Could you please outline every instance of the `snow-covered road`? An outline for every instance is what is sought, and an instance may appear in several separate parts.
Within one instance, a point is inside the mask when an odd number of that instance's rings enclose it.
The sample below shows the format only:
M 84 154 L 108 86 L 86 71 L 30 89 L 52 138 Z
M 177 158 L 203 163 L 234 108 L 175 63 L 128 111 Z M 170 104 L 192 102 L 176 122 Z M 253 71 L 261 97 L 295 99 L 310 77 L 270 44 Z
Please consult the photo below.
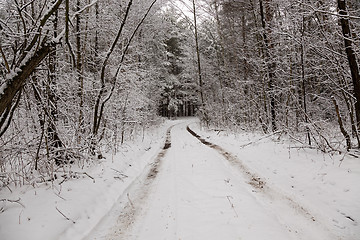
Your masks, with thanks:
M 86 239 L 103 239 L 152 240 L 169 239 L 180 240 L 244 239 L 248 240 L 271 239 L 282 240 L 297 239 L 340 239 L 332 234 L 306 209 L 288 196 L 270 187 L 257 176 L 247 170 L 240 160 L 214 145 L 204 144 L 188 132 L 186 128 L 190 122 L 185 121 L 169 129 L 169 141 L 171 135 L 171 145 L 167 143 L 154 162 L 131 186 L 109 213 L 90 234 Z

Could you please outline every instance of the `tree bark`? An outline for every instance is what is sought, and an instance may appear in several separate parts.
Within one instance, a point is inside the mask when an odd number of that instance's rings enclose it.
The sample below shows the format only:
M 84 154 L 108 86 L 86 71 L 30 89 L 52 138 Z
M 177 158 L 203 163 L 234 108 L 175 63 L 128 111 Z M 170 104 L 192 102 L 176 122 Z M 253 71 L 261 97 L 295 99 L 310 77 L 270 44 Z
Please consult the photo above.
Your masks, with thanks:
M 49 62 L 48 63 L 48 80 L 46 84 L 47 104 L 47 111 L 51 114 L 48 116 L 47 133 L 48 143 L 50 148 L 49 149 L 51 153 L 54 153 L 55 157 L 55 164 L 60 165 L 64 163 L 64 158 L 62 154 L 58 149 L 63 148 L 64 145 L 61 140 L 58 133 L 56 124 L 58 117 L 57 101 L 56 90 L 57 78 L 56 74 L 57 62 L 57 55 L 56 46 L 54 46 L 48 57 Z M 53 34 L 54 38 L 57 38 L 58 18 L 58 11 L 55 11 L 53 17 Z
M 7 107 L 10 105 L 13 99 L 16 94 L 22 87 L 26 83 L 27 79 L 34 70 L 45 57 L 51 52 L 53 48 L 53 44 L 43 44 L 36 52 L 33 56 L 28 59 L 23 65 L 19 67 L 17 71 L 7 75 L 11 78 L 5 84 L 5 86 L 2 86 L 3 90 L 0 94 L 0 114 L 2 115 Z
M 83 123 L 84 123 L 83 104 L 84 106 L 83 99 L 83 91 L 84 85 L 83 70 L 83 61 L 81 53 L 81 19 L 79 13 L 76 17 L 76 69 L 79 87 L 78 91 L 79 103 L 79 125 L 78 127 L 80 132 L 83 132 L 84 128 Z M 76 7 L 76 11 L 80 11 L 80 0 L 77 0 Z M 81 137 L 80 133 L 78 136 L 78 141 L 80 141 Z
M 202 106 L 204 106 L 203 86 L 203 85 L 201 69 L 201 65 L 199 48 L 198 39 L 197 22 L 196 13 L 196 9 L 195 0 L 193 0 L 193 13 L 194 19 L 195 37 L 196 48 L 197 58 L 198 76 L 200 91 L 200 98 Z
M 307 111 L 306 90 L 306 86 L 305 67 L 305 59 L 304 40 L 305 24 L 305 20 L 304 16 L 302 16 L 301 31 L 301 39 L 300 48 L 301 54 L 300 58 L 301 64 L 301 68 L 302 88 L 302 94 L 303 102 L 304 114 L 305 124 L 307 125 L 309 121 Z M 306 135 L 308 139 L 308 144 L 311 145 L 310 130 L 308 126 L 306 126 Z
M 48 54 L 54 49 L 55 43 L 47 43 L 45 38 L 34 52 L 33 48 L 40 41 L 41 31 L 44 26 L 47 22 L 50 17 L 55 13 L 61 4 L 63 0 L 57 0 L 52 6 L 48 12 L 40 19 L 38 28 L 37 32 L 31 41 L 26 47 L 20 58 L 18 60 L 16 68 L 6 75 L 7 80 L 0 88 L 0 117 L 2 118 L 4 115 L 4 111 L 10 107 L 12 103 L 15 96 L 18 92 L 23 86 L 26 82 L 29 76 Z
M 340 113 L 338 105 L 336 101 L 335 97 L 332 97 L 332 100 L 334 105 L 338 120 L 339 125 L 341 132 L 345 138 L 346 140 L 347 150 L 351 149 L 351 140 L 349 135 L 345 129 L 343 125 L 342 119 Z
M 356 99 L 355 108 L 355 112 L 357 123 L 357 127 L 359 131 L 360 128 L 360 82 L 359 67 L 357 62 L 356 57 L 352 44 L 352 38 L 349 21 L 347 8 L 346 7 L 346 0 L 338 0 L 339 15 L 341 16 L 340 20 L 344 39 L 344 43 L 351 74 L 354 90 L 354 95 Z
M 101 68 L 101 76 L 100 74 L 101 87 L 99 92 L 97 98 L 94 109 L 94 116 L 92 132 L 93 136 L 96 136 L 98 132 L 100 125 L 102 117 L 102 110 L 104 105 L 103 104 L 106 99 L 105 99 L 102 104 L 101 101 L 106 89 L 105 80 L 105 70 L 107 66 L 108 62 L 108 61 L 116 46 L 121 34 L 124 27 L 133 1 L 131 0 L 128 3 L 125 15 L 115 38 L 109 50 L 108 51 Z
M 121 26 L 118 32 L 118 34 L 113 43 L 103 63 L 101 73 L 101 84 L 102 84 L 97 100 L 95 107 L 93 133 L 94 136 L 97 135 L 101 122 L 105 105 L 110 99 L 114 91 L 117 77 L 120 71 L 121 67 L 126 55 L 130 45 L 135 35 L 145 20 L 154 5 L 158 0 L 153 0 L 153 1 L 148 8 L 147 11 L 137 25 L 129 39 L 127 44 L 125 47 L 121 57 L 120 62 L 115 74 L 112 78 L 112 86 L 107 96 L 103 99 L 101 105 L 100 103 L 103 94 L 105 90 L 105 69 L 108 60 L 114 49 L 119 38 L 128 16 L 132 2 L 132 0 L 130 0 L 128 4 L 126 12 Z
M 268 37 L 267 32 L 270 32 L 270 27 L 266 26 L 266 22 L 269 22 L 268 23 L 272 21 L 272 13 L 270 5 L 269 0 L 265 0 L 266 4 L 266 16 L 265 14 L 263 4 L 263 0 L 259 0 L 260 8 L 260 12 L 263 31 L 264 50 L 265 58 L 265 63 L 267 67 L 268 77 L 269 82 L 268 83 L 270 99 L 270 109 L 271 119 L 272 131 L 276 131 L 277 130 L 276 121 L 276 108 L 275 110 L 276 105 L 274 93 L 274 82 L 275 78 L 274 69 L 275 68 L 274 63 L 270 61 L 270 50 L 273 46 L 271 45 Z

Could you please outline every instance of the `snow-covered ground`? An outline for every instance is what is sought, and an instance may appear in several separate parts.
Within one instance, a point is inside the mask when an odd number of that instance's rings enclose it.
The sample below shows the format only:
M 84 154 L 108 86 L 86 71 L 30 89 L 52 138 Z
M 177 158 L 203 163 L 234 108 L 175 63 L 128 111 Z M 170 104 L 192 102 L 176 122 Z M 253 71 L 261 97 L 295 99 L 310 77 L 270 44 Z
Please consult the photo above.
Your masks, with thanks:
M 265 138 L 261 135 L 244 133 L 231 134 L 224 132 L 200 130 L 199 124 L 191 124 L 191 128 L 205 139 L 220 146 L 230 152 L 246 166 L 250 172 L 260 177 L 270 189 L 265 194 L 276 195 L 281 198 L 285 198 L 288 205 L 302 208 L 298 211 L 314 219 L 314 224 L 331 233 L 332 237 L 326 238 L 316 237 L 316 232 L 313 232 L 313 237 L 307 239 L 332 239 L 355 240 L 360 239 L 360 188 L 357 184 L 360 180 L 360 159 L 350 156 L 325 154 L 317 150 L 300 148 L 288 141 L 273 141 L 277 138 Z
M 56 185 L 42 185 L 37 188 L 25 187 L 14 189 L 11 194 L 6 188 L 0 192 L 0 199 L 16 200 L 20 198 L 21 204 L 4 201 L 0 201 L 0 240 L 25 239 L 60 239 L 64 240 L 85 239 L 169 239 L 196 240 L 227 239 L 286 240 L 290 239 L 323 240 L 333 239 L 352 240 L 360 240 L 360 189 L 357 185 L 360 181 L 360 160 L 352 157 L 332 156 L 310 149 L 296 148 L 287 142 L 276 142 L 260 135 L 244 133 L 231 134 L 200 129 L 196 119 L 190 118 L 166 123 L 146 140 L 128 145 L 123 152 L 115 156 L 107 155 L 99 165 L 85 171 L 91 178 L 79 171 L 80 178 L 62 183 L 60 187 Z M 186 130 L 187 125 L 203 139 L 204 144 Z M 166 130 L 173 126 L 166 142 Z
M 79 178 L 63 182 L 59 187 L 60 178 L 55 185 L 42 183 L 35 188 L 31 186 L 16 188 L 11 187 L 12 193 L 6 188 L 0 191 L 0 200 L 18 200 L 24 207 L 17 203 L 12 203 L 8 201 L 0 201 L 0 240 L 16 240 L 25 239 L 29 240 L 82 239 L 114 205 L 118 198 L 136 179 L 154 159 L 165 140 L 165 133 L 168 127 L 175 123 L 167 120 L 161 127 L 147 131 L 144 140 L 140 136 L 135 143 L 125 143 L 121 148 L 121 152 L 114 156 L 110 154 L 105 154 L 106 159 L 100 160 L 100 164 L 85 170 L 74 167 L 73 171 L 78 173 Z M 82 172 L 87 173 L 92 179 Z M 71 220 L 66 219 L 63 214 Z

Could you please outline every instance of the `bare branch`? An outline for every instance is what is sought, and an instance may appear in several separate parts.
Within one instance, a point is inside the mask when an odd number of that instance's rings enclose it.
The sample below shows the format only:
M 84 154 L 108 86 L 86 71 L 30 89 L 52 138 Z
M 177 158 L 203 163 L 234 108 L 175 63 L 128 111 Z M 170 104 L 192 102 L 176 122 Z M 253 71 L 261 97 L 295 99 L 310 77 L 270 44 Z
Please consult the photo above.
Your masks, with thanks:
M 74 66 L 76 65 L 75 60 L 75 55 L 72 49 L 72 47 L 69 41 L 69 0 L 66 0 L 65 7 L 65 41 L 68 47 L 72 60 L 73 67 Z
M 105 104 L 109 101 L 112 95 L 115 88 L 116 82 L 117 77 L 121 68 L 122 64 L 124 60 L 129 47 L 135 35 L 140 27 L 143 23 L 154 5 L 157 1 L 158 0 L 154 0 L 141 20 L 133 32 L 124 50 L 121 58 L 120 63 L 118 67 L 114 77 L 113 78 L 113 82 L 114 82 L 109 94 L 108 95 L 101 104 L 99 117 L 97 127 L 98 129 L 99 127 Z
M 4 61 L 6 69 L 7 69 L 8 73 L 10 73 L 10 68 L 7 60 L 2 48 L 1 43 L 0 44 L 0 52 Z
M 20 58 L 18 62 L 18 66 L 24 60 L 27 55 L 33 48 L 41 35 L 42 30 L 47 21 L 55 12 L 59 7 L 63 0 L 57 0 L 44 16 L 41 18 L 40 23 L 38 27 L 37 32 L 30 43 L 25 49 L 24 53 L 23 54 Z
M 98 95 L 95 106 L 94 116 L 93 127 L 93 134 L 96 135 L 98 131 L 102 116 L 103 109 L 104 103 L 103 103 L 101 107 L 100 114 L 99 113 L 99 109 L 100 103 L 102 96 L 105 91 L 105 71 L 107 64 L 108 60 L 110 57 L 119 39 L 126 22 L 132 3 L 132 0 L 130 0 L 127 6 L 126 12 L 116 37 L 106 56 L 102 65 L 100 79 L 101 77 L 101 88 Z

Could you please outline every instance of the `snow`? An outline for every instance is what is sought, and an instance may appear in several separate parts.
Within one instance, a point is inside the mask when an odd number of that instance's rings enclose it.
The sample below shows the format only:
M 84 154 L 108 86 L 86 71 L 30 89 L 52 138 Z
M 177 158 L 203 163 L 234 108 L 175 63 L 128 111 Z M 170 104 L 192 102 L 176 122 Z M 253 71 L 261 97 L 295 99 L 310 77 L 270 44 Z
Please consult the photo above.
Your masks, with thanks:
M 360 237 L 360 204 L 360 190 L 357 184 L 360 180 L 360 161 L 352 157 L 337 155 L 331 156 L 312 149 L 296 148 L 287 141 L 275 141 L 269 137 L 258 141 L 262 136 L 258 134 L 218 132 L 202 129 L 193 117 L 174 121 L 169 121 L 156 131 L 151 132 L 143 142 L 134 142 L 123 147 L 123 153 L 113 156 L 109 153 L 100 165 L 77 172 L 85 172 L 95 180 L 84 174 L 79 174 L 79 179 L 69 180 L 60 185 L 42 185 L 36 188 L 31 187 L 13 188 L 12 194 L 6 189 L 0 190 L 0 199 L 19 200 L 25 207 L 17 203 L 5 201 L 0 201 L 0 239 L 60 239 L 64 240 L 85 239 L 192 239 L 228 239 L 272 239 L 276 240 L 301 239 L 332 239 L 355 240 Z M 203 144 L 186 130 L 187 125 L 208 142 L 212 142 L 218 146 Z M 171 131 L 171 146 L 162 149 L 166 136 L 165 131 L 170 125 L 174 125 Z
M 360 189 L 355 183 L 360 180 L 360 159 L 349 156 L 325 154 L 316 150 L 312 149 L 297 148 L 288 142 L 276 142 L 269 138 L 258 141 L 263 136 L 254 134 L 229 134 L 222 132 L 208 131 L 202 136 L 223 147 L 228 151 L 232 153 L 255 173 L 265 179 L 268 185 L 279 193 L 291 197 L 296 202 L 301 203 L 301 206 L 311 212 L 317 222 L 321 222 L 328 230 L 338 236 L 338 239 L 359 239 L 360 233 L 360 206 L 359 202 L 360 196 Z M 199 125 L 193 125 L 194 130 L 199 131 Z M 254 144 L 246 145 L 251 142 Z
M 29 186 L 18 188 L 12 188 L 12 194 L 6 189 L 0 190 L 0 199 L 19 200 L 26 207 L 24 208 L 19 204 L 6 201 L 0 201 L 0 239 L 8 240 L 17 239 L 34 239 L 38 240 L 59 239 L 80 239 L 97 224 L 100 219 L 108 212 L 121 194 L 136 178 L 150 162 L 164 141 L 164 133 L 169 123 L 167 123 L 159 129 L 148 132 L 144 140 L 136 144 L 123 144 L 121 151 L 123 152 L 113 156 L 108 153 L 99 165 L 86 170 L 87 174 L 95 179 L 95 182 L 90 178 L 84 174 L 80 175 L 80 179 L 75 179 L 70 181 L 66 181 L 59 186 L 56 184 L 43 184 L 36 188 Z M 57 208 L 71 220 L 67 220 L 55 209 Z M 80 169 L 79 172 L 85 172 Z

